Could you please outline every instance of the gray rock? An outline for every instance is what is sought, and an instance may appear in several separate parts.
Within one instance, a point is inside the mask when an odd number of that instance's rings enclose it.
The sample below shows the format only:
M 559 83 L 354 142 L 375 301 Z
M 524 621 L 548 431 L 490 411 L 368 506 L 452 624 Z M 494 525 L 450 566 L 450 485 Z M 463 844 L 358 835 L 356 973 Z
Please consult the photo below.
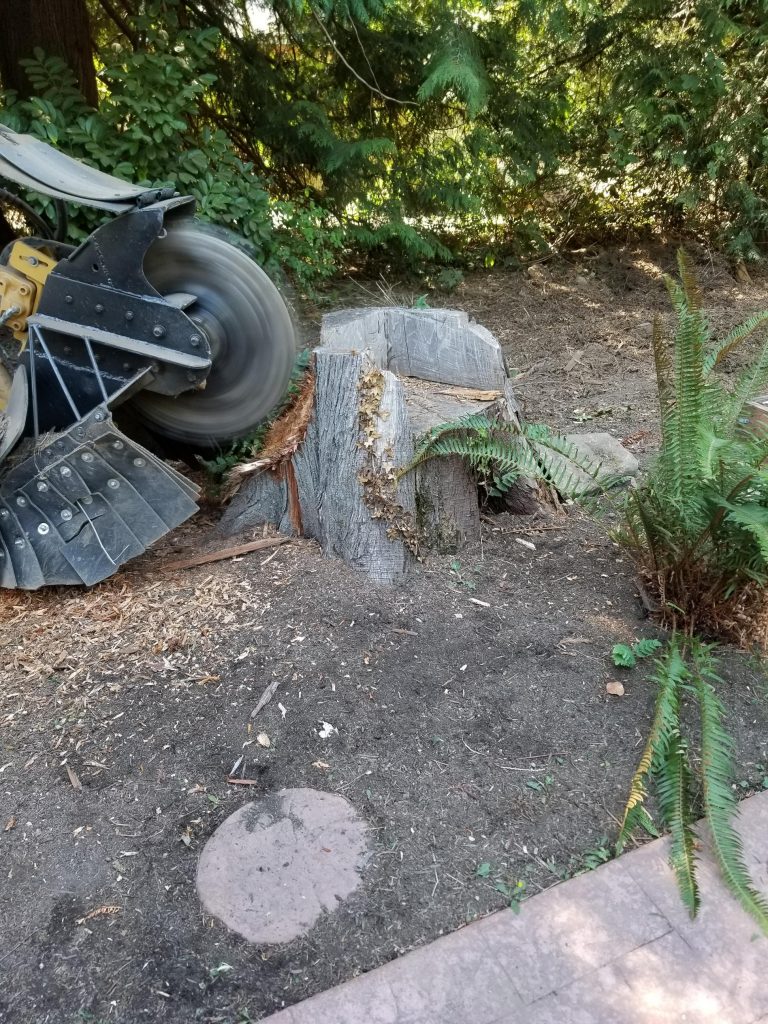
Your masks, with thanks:
M 197 888 L 204 910 L 252 943 L 271 944 L 286 942 L 307 932 L 324 911 L 333 911 L 358 885 L 366 857 L 366 825 L 345 797 L 304 788 L 283 790 L 241 807 L 222 823 L 204 847 L 198 866 Z
M 564 436 L 578 449 L 579 456 L 600 467 L 596 479 L 588 473 L 579 470 L 560 456 L 541 450 L 542 457 L 552 466 L 564 466 L 570 474 L 569 486 L 570 496 L 582 496 L 598 492 L 605 483 L 616 484 L 636 476 L 639 468 L 637 459 L 615 438 L 606 432 L 572 433 Z

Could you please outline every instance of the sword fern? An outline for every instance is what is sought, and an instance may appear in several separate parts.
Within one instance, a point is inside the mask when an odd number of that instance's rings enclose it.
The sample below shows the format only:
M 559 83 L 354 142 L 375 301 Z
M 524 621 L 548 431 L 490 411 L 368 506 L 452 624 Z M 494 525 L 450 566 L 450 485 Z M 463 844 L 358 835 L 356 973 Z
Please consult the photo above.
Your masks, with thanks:
M 617 537 L 627 546 L 658 597 L 663 617 L 672 626 L 681 626 L 691 635 L 698 627 L 727 636 L 729 622 L 745 622 L 744 607 L 756 609 L 761 600 L 760 589 L 768 580 L 768 435 L 749 430 L 750 402 L 768 387 L 768 342 L 764 341 L 756 358 L 730 387 L 714 372 L 726 355 L 768 326 L 768 312 L 755 314 L 720 341 L 712 341 L 696 283 L 684 252 L 678 255 L 679 280 L 667 278 L 666 283 L 677 321 L 671 345 L 657 321 L 652 338 L 661 421 L 662 447 L 643 484 L 626 497 L 624 524 Z
M 653 678 L 658 688 L 654 717 L 646 744 L 633 778 L 616 846 L 622 852 L 638 825 L 655 834 L 645 803 L 652 783 L 661 820 L 670 833 L 670 861 L 681 896 L 692 917 L 697 913 L 700 901 L 696 872 L 696 835 L 692 826 L 697 816 L 694 795 L 695 772 L 691 755 L 691 742 L 683 733 L 681 706 L 684 700 L 698 707 L 700 738 L 700 786 L 704 815 L 711 832 L 713 850 L 726 884 L 742 905 L 768 934 L 768 900 L 754 888 L 745 863 L 740 839 L 731 822 L 738 809 L 732 788 L 732 741 L 723 724 L 724 709 L 713 686 L 722 682 L 717 673 L 712 647 L 674 633 L 656 664 Z
M 507 490 L 522 476 L 554 487 L 565 498 L 579 497 L 587 488 L 603 489 L 606 485 L 600 463 L 588 457 L 565 437 L 552 432 L 546 426 L 496 420 L 481 414 L 471 414 L 431 429 L 420 439 L 411 462 L 400 471 L 400 476 L 432 458 L 458 456 L 467 461 L 490 494 L 497 495 Z

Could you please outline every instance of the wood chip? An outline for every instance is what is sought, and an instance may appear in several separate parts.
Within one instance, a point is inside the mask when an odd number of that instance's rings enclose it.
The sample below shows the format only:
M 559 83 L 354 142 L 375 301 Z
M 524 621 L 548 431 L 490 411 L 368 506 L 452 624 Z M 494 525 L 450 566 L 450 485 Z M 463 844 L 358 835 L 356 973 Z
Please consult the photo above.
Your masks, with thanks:
M 11 816 L 6 822 L 4 828 L 5 832 L 11 831 L 16 825 L 17 821 L 15 816 Z
M 279 536 L 281 537 L 270 537 L 222 549 L 190 558 L 167 562 L 162 564 L 161 569 L 169 570 L 189 568 L 247 554 L 254 551 L 289 543 L 291 538 Z
M 258 714 L 271 700 L 280 684 L 281 680 L 275 680 L 267 686 L 251 714 L 251 718 L 255 718 Z
M 248 779 L 239 779 L 231 777 L 227 777 L 227 783 L 235 785 L 252 786 L 256 786 L 260 784 L 258 780 Z
M 625 691 L 623 684 L 617 680 L 611 680 L 606 683 L 606 690 L 608 694 L 619 696 L 624 695 Z
M 434 394 L 453 396 L 479 401 L 493 401 L 501 397 L 503 393 L 498 390 L 486 390 L 474 388 L 454 386 L 434 389 Z
M 490 608 L 491 604 L 476 598 L 469 598 L 470 602 L 482 607 L 486 608 Z
M 69 780 L 73 788 L 77 791 L 82 790 L 82 784 L 79 778 L 74 770 L 68 765 L 65 765 Z
M 118 913 L 123 908 L 118 905 L 103 905 L 91 911 L 81 918 L 77 919 L 76 923 L 79 925 L 83 925 L 84 923 L 97 917 L 106 916 L 110 916 Z

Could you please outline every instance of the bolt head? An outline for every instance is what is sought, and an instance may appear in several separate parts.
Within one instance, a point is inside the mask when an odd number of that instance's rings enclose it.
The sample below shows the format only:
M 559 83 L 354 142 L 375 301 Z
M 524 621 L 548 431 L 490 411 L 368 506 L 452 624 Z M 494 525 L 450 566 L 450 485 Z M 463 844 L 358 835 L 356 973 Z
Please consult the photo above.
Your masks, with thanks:
M 22 548 L 25 546 L 25 542 L 23 538 L 21 537 L 17 537 L 14 542 L 15 546 L 18 548 Z
M 114 478 L 108 479 L 108 487 L 115 489 L 119 488 L 120 484 L 118 480 Z
M 132 321 L 134 318 L 134 312 L 129 310 L 125 312 L 125 320 L 128 321 Z
M 86 505 L 90 505 L 94 502 L 92 496 L 88 495 L 89 496 L 85 496 L 82 500 L 82 504 Z
M 84 452 L 81 456 L 82 461 L 89 463 L 93 461 L 94 457 L 92 453 L 88 452 Z
M 121 450 L 124 446 L 122 441 L 118 440 L 116 440 L 112 445 L 113 449 L 117 450 Z
M 44 492 L 48 490 L 48 485 L 45 481 L 41 480 L 36 484 L 38 492 Z
M 63 466 L 60 470 L 60 475 L 63 477 L 67 477 L 71 476 L 71 469 L 67 466 Z
M 100 314 L 104 312 L 104 308 L 103 304 L 99 303 L 95 304 L 95 309 L 96 313 Z
M 154 338 L 161 338 L 165 336 L 166 332 L 165 328 L 161 325 L 155 325 L 152 331 Z
M 143 467 L 145 464 L 145 460 L 142 458 L 138 457 L 133 460 L 134 465 L 138 467 Z
M 44 536 L 48 534 L 51 529 L 47 523 L 43 522 L 38 525 L 37 529 L 39 534 Z
M 100 422 L 104 420 L 104 413 L 100 412 L 96 412 L 94 416 L 94 420 L 98 422 Z
M 192 335 L 190 339 L 190 343 L 192 347 L 199 347 L 201 339 L 199 335 Z
M 27 500 L 24 496 L 19 496 L 16 500 L 17 505 L 23 507 L 27 505 Z
M 73 302 L 73 296 L 71 295 L 66 295 L 65 298 L 65 303 L 70 304 L 74 303 Z
M 4 509 L 3 509 L 1 510 L 0 511 L 0 518 L 4 518 L 2 519 L 8 518 L 9 514 L 8 510 Z
M 63 521 L 69 521 L 73 518 L 73 514 L 71 510 L 67 508 L 61 510 L 60 516 Z

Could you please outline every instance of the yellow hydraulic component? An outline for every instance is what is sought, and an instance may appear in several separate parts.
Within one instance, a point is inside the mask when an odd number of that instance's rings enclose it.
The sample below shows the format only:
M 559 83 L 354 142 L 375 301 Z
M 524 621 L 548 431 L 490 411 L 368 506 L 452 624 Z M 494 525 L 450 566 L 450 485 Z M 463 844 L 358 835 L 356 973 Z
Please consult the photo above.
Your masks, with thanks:
M 2 364 L 0 364 L 0 413 L 6 408 L 11 388 L 11 376 Z
M 37 311 L 45 282 L 57 261 L 46 253 L 19 240 L 13 244 L 6 266 L 0 266 L 0 315 L 14 307 L 17 311 L 7 321 L 15 339 L 21 343 L 23 349 L 27 338 L 27 318 Z

